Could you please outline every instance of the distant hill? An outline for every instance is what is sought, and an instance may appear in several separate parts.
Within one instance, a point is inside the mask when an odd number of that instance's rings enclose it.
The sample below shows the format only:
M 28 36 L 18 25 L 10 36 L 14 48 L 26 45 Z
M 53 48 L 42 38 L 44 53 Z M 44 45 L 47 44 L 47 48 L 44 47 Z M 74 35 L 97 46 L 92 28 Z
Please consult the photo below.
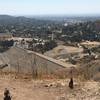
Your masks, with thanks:
M 36 20 L 34 19 L 23 17 L 17 17 L 6 15 L 0 15 L 0 24 L 16 24 L 17 23 L 28 22 L 26 21 L 31 22 Z
M 41 25 L 41 26 L 45 24 L 48 24 L 54 21 L 44 20 L 36 18 L 30 18 L 22 16 L 17 16 L 19 17 L 14 16 L 4 15 L 0 15 L 0 25 L 4 26 L 3 25 L 5 26 L 10 25 L 20 25 L 24 26 L 25 25 L 29 26 L 34 25 Z
M 100 20 L 100 16 L 85 16 L 87 17 L 83 16 L 84 17 L 80 16 L 82 17 L 74 16 L 21 16 L 15 17 L 17 16 L 4 15 L 0 15 L 0 23 L 2 21 L 3 22 L 5 20 L 11 22 L 9 21 L 14 21 L 12 22 L 17 21 L 15 22 L 19 21 L 17 22 L 22 21 L 28 21 L 37 20 L 41 21 L 39 20 L 44 21 L 68 21 L 68 22 L 72 20 L 73 21 L 91 21 Z

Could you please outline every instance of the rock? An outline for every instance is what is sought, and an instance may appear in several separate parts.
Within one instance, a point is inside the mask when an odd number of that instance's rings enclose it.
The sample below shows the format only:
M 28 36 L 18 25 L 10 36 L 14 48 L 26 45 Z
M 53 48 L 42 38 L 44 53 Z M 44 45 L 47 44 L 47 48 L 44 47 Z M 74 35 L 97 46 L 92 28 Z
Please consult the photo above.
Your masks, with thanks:
M 65 97 L 60 97 L 60 99 L 58 100 L 65 100 Z

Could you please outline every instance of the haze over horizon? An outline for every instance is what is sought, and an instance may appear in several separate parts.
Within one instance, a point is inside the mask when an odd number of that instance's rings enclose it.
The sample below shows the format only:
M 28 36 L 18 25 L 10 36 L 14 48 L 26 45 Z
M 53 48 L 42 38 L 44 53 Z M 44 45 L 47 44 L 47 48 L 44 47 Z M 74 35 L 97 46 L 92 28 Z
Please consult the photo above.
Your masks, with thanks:
M 31 15 L 62 15 L 60 16 L 65 15 L 69 15 L 67 16 L 73 15 L 77 16 L 78 15 L 91 15 L 89 16 L 94 15 L 92 16 L 96 15 L 100 15 L 100 0 L 83 0 L 85 1 L 79 0 L 58 0 L 60 1 L 56 0 L 47 0 L 49 1 L 45 0 L 0 0 L 0 15 L 7 15 L 5 14 L 10 15 L 28 15 L 26 16 Z

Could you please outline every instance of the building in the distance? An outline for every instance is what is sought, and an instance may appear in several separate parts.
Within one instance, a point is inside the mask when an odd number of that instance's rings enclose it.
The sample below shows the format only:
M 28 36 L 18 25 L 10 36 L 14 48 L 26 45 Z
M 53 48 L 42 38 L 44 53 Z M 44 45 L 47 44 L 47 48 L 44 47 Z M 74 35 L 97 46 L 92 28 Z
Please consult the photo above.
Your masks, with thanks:
M 11 33 L 0 33 L 0 41 L 10 40 L 13 36 Z

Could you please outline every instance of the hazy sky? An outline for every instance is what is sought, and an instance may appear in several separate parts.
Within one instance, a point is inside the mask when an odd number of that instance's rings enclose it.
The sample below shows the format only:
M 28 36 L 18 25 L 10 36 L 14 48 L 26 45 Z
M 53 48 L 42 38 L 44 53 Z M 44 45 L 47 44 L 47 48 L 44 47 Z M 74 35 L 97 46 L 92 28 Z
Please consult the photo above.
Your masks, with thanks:
M 0 0 L 0 14 L 4 14 L 17 15 L 51 15 L 49 14 L 56 15 L 81 15 L 85 14 L 89 15 L 89 14 L 91 15 L 96 14 L 100 15 L 100 0 Z

